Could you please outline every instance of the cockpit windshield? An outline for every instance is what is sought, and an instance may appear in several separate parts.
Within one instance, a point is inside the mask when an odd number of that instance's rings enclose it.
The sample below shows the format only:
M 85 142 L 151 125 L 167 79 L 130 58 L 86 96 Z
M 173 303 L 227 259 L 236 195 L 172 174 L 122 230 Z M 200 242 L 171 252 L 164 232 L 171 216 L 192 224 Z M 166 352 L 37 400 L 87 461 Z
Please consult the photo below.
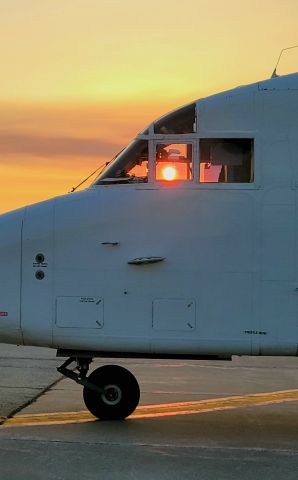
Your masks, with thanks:
M 94 182 L 95 185 L 105 184 L 138 183 L 148 183 L 148 140 L 138 138 L 122 151 L 107 165 Z M 183 107 L 160 118 L 152 124 L 154 135 L 158 134 L 169 135 L 173 134 L 176 135 L 187 134 L 196 132 L 196 104 L 194 103 Z M 143 136 L 148 136 L 151 128 L 146 128 L 142 133 Z
M 148 140 L 135 140 L 118 155 L 107 166 L 95 181 L 95 185 L 101 184 L 124 183 L 146 183 L 148 180 Z

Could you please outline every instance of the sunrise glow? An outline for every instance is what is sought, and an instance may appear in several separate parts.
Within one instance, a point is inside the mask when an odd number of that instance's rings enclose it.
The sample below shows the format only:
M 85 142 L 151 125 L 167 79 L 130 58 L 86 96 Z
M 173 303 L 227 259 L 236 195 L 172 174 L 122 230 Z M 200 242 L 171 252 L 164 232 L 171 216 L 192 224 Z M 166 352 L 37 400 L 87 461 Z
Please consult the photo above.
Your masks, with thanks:
M 26 9 L 19 0 L 2 0 L 0 8 L 0 43 L 2 68 L 1 73 L 0 108 L 0 213 L 57 195 L 66 193 L 103 162 L 109 160 L 157 117 L 179 106 L 217 92 L 270 77 L 282 48 L 297 44 L 298 2 L 286 0 L 282 3 L 265 0 L 261 4 L 255 0 L 248 2 L 227 1 L 185 0 L 182 7 L 179 0 L 151 1 L 149 7 L 137 0 L 120 1 L 96 0 L 42 0 L 26 0 Z M 290 73 L 298 70 L 298 51 L 290 50 L 281 58 L 278 73 Z M 187 178 L 178 165 L 176 179 Z

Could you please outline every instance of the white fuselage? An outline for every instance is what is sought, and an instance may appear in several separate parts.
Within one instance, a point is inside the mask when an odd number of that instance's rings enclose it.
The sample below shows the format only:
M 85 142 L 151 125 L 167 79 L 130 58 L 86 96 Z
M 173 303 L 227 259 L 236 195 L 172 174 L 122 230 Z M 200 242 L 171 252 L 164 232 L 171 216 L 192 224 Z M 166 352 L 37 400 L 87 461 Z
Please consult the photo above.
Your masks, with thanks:
M 222 93 L 197 102 L 197 131 L 191 134 L 168 135 L 154 134 L 152 129 L 139 137 L 149 141 L 149 170 L 148 183 L 96 185 L 81 192 L 60 197 L 0 216 L 0 342 L 46 346 L 65 349 L 156 354 L 230 355 L 234 354 L 263 355 L 298 355 L 298 252 L 297 234 L 298 136 L 298 75 L 292 75 Z M 199 162 L 199 140 L 213 138 L 248 138 L 254 140 L 254 181 L 250 183 L 202 183 L 198 182 Z M 193 150 L 193 181 L 165 182 L 154 180 L 153 154 L 155 142 L 191 143 Z M 136 265 L 127 263 L 135 258 L 152 256 L 165 259 L 157 263 Z

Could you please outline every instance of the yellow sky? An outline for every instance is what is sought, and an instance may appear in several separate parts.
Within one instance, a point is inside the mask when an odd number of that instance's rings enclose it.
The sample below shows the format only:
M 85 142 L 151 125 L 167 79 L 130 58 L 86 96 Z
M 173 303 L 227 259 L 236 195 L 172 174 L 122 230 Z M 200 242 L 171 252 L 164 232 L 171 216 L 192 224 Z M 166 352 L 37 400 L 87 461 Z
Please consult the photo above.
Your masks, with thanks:
M 151 120 L 170 109 L 197 98 L 238 85 L 267 78 L 271 75 L 281 48 L 298 44 L 298 0 L 271 1 L 211 0 L 153 0 L 149 2 L 137 0 L 0 0 L 0 56 L 1 60 L 0 105 L 0 212 L 65 192 L 98 165 L 104 159 L 109 159 Z M 298 51 L 293 50 L 281 59 L 280 72 L 285 73 L 298 70 Z

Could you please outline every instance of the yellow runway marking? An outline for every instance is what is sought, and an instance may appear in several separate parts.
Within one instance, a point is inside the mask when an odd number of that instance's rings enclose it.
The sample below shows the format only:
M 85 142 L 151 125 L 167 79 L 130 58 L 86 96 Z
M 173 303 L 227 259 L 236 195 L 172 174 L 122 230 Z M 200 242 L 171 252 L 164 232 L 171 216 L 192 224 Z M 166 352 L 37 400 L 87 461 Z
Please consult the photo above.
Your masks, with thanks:
M 216 411 L 227 410 L 265 405 L 275 404 L 298 401 L 298 389 L 293 390 L 279 391 L 265 393 L 242 395 L 244 396 L 235 396 L 188 402 L 171 403 L 145 406 L 139 406 L 136 410 L 129 418 L 134 420 L 139 419 L 193 414 L 208 413 Z M 91 415 L 88 411 L 82 411 L 78 412 L 69 412 L 22 415 L 7 419 L 1 428 L 19 426 L 55 425 L 92 422 L 96 421 L 95 417 Z

